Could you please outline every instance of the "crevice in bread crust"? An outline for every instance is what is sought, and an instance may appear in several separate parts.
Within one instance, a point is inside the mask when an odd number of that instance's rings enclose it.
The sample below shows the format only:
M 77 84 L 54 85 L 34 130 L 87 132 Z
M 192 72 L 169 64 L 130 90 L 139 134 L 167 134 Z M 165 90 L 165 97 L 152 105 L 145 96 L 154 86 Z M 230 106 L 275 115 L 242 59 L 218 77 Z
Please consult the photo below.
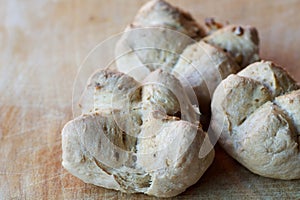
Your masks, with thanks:
M 160 70 L 151 73 L 148 79 L 140 85 L 135 83 L 134 79 L 129 79 L 126 74 L 110 72 L 104 70 L 94 74 L 87 87 L 86 95 L 91 95 L 91 91 L 97 90 L 100 97 L 102 90 L 105 94 L 111 94 L 116 89 L 116 96 L 129 98 L 127 102 L 117 99 L 121 105 L 117 105 L 117 110 L 113 106 L 101 107 L 101 102 L 95 105 L 97 112 L 82 108 L 82 115 L 71 121 L 72 130 L 64 131 L 72 137 L 76 134 L 81 145 L 72 144 L 73 140 L 63 137 L 63 149 L 67 155 L 63 156 L 63 164 L 65 168 L 86 182 L 130 193 L 137 193 L 141 192 L 146 194 L 164 197 L 174 196 L 183 191 L 189 186 L 197 181 L 212 162 L 214 153 L 213 148 L 203 158 L 198 155 L 200 150 L 202 137 L 207 136 L 196 122 L 196 114 L 195 109 L 191 104 L 182 87 L 180 82 L 172 75 Z M 128 119 L 134 118 L 130 115 L 137 115 L 141 122 L 134 121 L 138 131 L 133 135 L 129 134 L 132 129 L 131 124 L 128 124 Z M 152 143 L 151 139 L 153 139 L 156 158 L 152 158 L 150 164 L 147 155 L 152 156 L 150 148 Z M 78 147 L 81 152 L 80 162 L 74 161 L 71 154 L 78 153 Z M 110 103 L 114 99 L 113 95 L 108 95 L 105 101 Z M 125 80 L 131 80 L 130 85 L 118 85 Z M 83 102 L 84 107 L 91 107 L 90 102 Z M 142 141 L 143 137 L 142 132 L 146 134 L 148 140 Z M 131 95 L 123 96 L 123 91 L 129 91 Z M 175 184 L 179 179 L 184 182 L 179 186 Z M 191 176 L 190 170 L 199 172 Z M 189 159 L 181 158 L 188 155 Z M 72 151 L 69 146 L 74 146 Z M 97 81 L 97 77 L 101 77 L 99 81 Z M 114 119 L 120 117 L 120 121 Z M 85 168 L 89 168 L 87 174 Z M 126 107 L 126 103 L 131 104 Z M 71 128 L 67 124 L 67 129 Z M 141 145 L 141 149 L 136 148 Z M 99 177 L 104 179 L 99 181 Z M 130 141 L 132 136 L 134 140 Z
M 295 81 L 285 72 L 280 68 L 269 62 L 262 61 L 252 64 L 258 67 L 256 71 L 248 67 L 236 75 L 232 75 L 226 79 L 218 86 L 213 99 L 213 118 L 212 125 L 214 130 L 218 130 L 218 126 L 222 125 L 221 117 L 225 117 L 225 121 L 219 142 L 228 153 L 251 171 L 257 174 L 268 177 L 286 180 L 296 179 L 300 178 L 300 143 L 299 139 L 300 131 L 300 119 L 299 115 L 300 111 L 300 91 Z M 232 131 L 230 128 L 231 125 L 226 118 L 232 118 L 227 113 L 228 109 L 227 100 L 233 105 L 242 105 L 238 101 L 245 101 L 250 104 L 257 97 L 246 88 L 251 87 L 247 84 L 240 88 L 234 87 L 241 81 L 238 79 L 232 79 L 233 76 L 248 80 L 264 87 L 268 90 L 271 95 L 268 101 L 264 102 L 251 112 L 248 112 L 246 118 L 239 124 L 234 124 Z M 249 98 L 237 98 L 230 100 L 234 97 L 229 95 L 229 91 L 226 91 L 226 83 L 229 90 L 237 90 L 237 92 L 250 92 Z M 272 76 L 266 76 L 261 74 L 263 70 L 259 70 L 260 64 L 270 66 Z M 252 71 L 256 77 L 251 77 Z M 234 113 L 239 117 L 239 114 L 231 110 Z M 238 107 L 237 109 L 243 109 Z
M 285 93 L 279 96 L 272 96 L 271 102 L 279 108 L 277 109 L 279 109 L 283 112 L 286 117 L 287 120 L 289 120 L 289 123 L 294 125 L 293 126 L 294 128 L 292 129 L 296 132 L 294 133 L 298 133 L 299 136 L 300 134 L 300 132 L 296 131 L 296 130 L 294 123 L 294 122 L 291 117 L 288 111 L 283 108 L 278 104 L 276 102 L 276 98 L 287 95 L 287 93 Z M 249 113 L 248 116 L 244 117 L 241 121 L 241 122 L 237 124 L 237 127 L 241 126 L 247 119 L 248 117 L 254 113 L 261 107 L 266 103 L 269 101 L 267 101 L 255 109 L 254 111 Z M 260 82 L 258 83 L 260 83 L 265 86 L 267 86 Z M 258 82 L 254 79 L 251 80 Z M 300 149 L 300 146 L 299 147 Z
M 253 77 L 249 75 L 245 75 L 245 73 L 249 68 L 247 70 L 247 68 L 243 70 L 236 75 L 242 78 L 245 78 L 250 79 L 264 86 L 270 91 L 271 97 L 270 101 L 275 104 L 275 99 L 279 97 L 287 94 L 298 89 L 299 89 L 299 87 L 297 83 L 291 78 L 289 74 L 280 67 L 275 65 L 274 63 L 267 61 L 262 61 L 252 64 L 251 66 L 257 65 L 261 63 L 264 65 L 268 65 L 274 74 L 274 81 L 278 81 L 279 76 L 282 79 L 286 80 L 283 82 L 287 82 L 290 83 L 286 89 L 285 87 L 287 86 L 283 85 L 287 83 L 284 83 L 278 82 L 277 85 L 279 87 L 274 89 L 275 90 L 278 90 L 278 92 L 273 91 L 273 90 L 270 86 L 270 84 L 267 84 L 265 79 L 261 79 L 261 73 L 259 72 L 257 77 Z M 253 112 L 252 112 L 243 118 L 242 122 L 238 123 L 238 126 L 242 125 L 246 120 Z M 259 106 L 261 107 L 264 103 Z M 276 87 L 275 84 L 274 87 Z M 283 84 L 282 86 L 280 85 Z M 257 109 L 259 108 L 258 106 Z
M 80 162 L 86 163 L 88 166 L 93 165 L 97 166 L 100 170 L 104 172 L 108 175 L 114 178 L 114 179 L 119 185 L 121 191 L 131 193 L 141 192 L 140 193 L 146 192 L 147 188 L 151 186 L 151 175 L 143 170 L 136 166 L 131 165 L 133 157 L 129 156 L 124 164 L 120 167 L 115 167 L 113 168 L 100 161 L 95 157 L 94 153 L 89 151 L 89 147 L 83 142 L 81 137 L 85 137 L 80 135 L 78 131 L 76 135 L 78 141 L 80 145 L 80 149 L 82 153 L 82 159 Z M 98 117 L 105 117 L 98 113 L 93 113 L 93 118 Z M 89 118 L 92 116 L 86 115 L 85 118 Z M 116 144 L 115 144 L 118 148 L 123 148 Z M 139 172 L 132 172 L 133 169 Z M 131 168 L 131 172 L 126 172 Z M 80 116 L 79 118 L 74 120 L 79 120 Z M 94 123 L 98 125 L 98 122 Z M 134 163 L 137 160 L 133 160 Z M 67 169 L 69 169 L 66 165 Z

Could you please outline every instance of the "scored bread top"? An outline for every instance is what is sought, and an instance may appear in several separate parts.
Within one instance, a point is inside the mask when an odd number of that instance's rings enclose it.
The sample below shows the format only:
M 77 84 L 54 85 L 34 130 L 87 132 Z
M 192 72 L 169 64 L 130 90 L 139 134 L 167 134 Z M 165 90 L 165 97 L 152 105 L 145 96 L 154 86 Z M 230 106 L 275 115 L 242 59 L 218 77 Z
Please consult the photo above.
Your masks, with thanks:
M 236 75 L 231 75 L 221 82 L 214 94 L 212 102 L 212 127 L 216 135 L 221 134 L 219 141 L 221 145 L 228 153 L 251 171 L 260 175 L 273 178 L 284 179 L 296 179 L 300 178 L 299 130 L 300 108 L 299 104 L 300 98 L 300 92 L 299 87 L 295 81 L 281 68 L 271 62 L 261 61 L 250 65 Z

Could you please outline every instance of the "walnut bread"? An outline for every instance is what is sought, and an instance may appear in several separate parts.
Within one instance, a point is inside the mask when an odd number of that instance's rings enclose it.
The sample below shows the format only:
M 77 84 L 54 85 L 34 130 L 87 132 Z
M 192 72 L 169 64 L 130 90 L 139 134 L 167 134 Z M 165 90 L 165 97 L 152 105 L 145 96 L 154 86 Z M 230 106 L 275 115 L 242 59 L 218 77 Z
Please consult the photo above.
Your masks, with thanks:
M 216 87 L 220 82 L 230 74 L 238 72 L 246 66 L 259 60 L 259 37 L 256 28 L 249 25 L 228 25 L 224 26 L 219 24 L 216 28 L 212 28 L 214 21 L 207 25 L 211 30 L 208 35 L 201 26 L 187 13 L 162 0 L 152 0 L 145 4 L 138 12 L 130 25 L 129 24 L 118 42 L 115 49 L 116 59 L 116 66 L 118 70 L 131 76 L 135 79 L 139 81 L 143 80 L 149 73 L 157 69 L 162 69 L 175 75 L 182 83 L 185 88 L 189 87 L 193 88 L 200 108 L 201 116 L 201 122 L 205 130 L 208 128 L 210 117 L 210 108 L 211 98 Z
M 87 183 L 91 183 L 95 185 L 128 193 L 143 193 L 160 197 L 169 197 L 177 195 L 196 183 L 213 161 L 214 157 L 214 151 L 206 133 L 202 131 L 201 125 L 198 123 L 197 114 L 179 81 L 172 75 L 161 70 L 153 71 L 141 84 L 126 74 L 109 70 L 100 70 L 91 76 L 81 99 L 82 115 L 67 123 L 62 131 L 62 142 L 63 158 L 62 165 L 72 174 Z M 208 155 L 199 156 L 201 148 L 209 148 Z
M 217 88 L 213 96 L 212 103 L 212 118 L 211 125 L 216 134 L 220 134 L 219 142 L 224 149 L 234 158 L 251 171 L 262 176 L 279 179 L 287 180 L 300 178 L 300 92 L 299 87 L 295 81 L 281 68 L 271 62 L 261 61 L 252 64 L 237 74 L 228 76 Z
M 234 156 L 237 137 L 231 138 L 236 127 L 240 127 L 257 112 L 269 111 L 272 116 L 268 101 L 278 103 L 277 107 L 287 124 L 277 125 L 291 131 L 291 138 L 281 146 L 291 150 L 289 154 L 292 160 L 294 143 L 297 126 L 289 129 L 298 118 L 293 110 L 295 105 L 286 105 L 285 98 L 279 99 L 288 92 L 297 89 L 297 85 L 283 70 L 265 62 L 257 63 L 250 69 L 241 70 L 250 64 L 260 60 L 258 31 L 250 25 L 222 25 L 211 19 L 206 24 L 210 30 L 208 32 L 188 13 L 163 0 L 151 0 L 142 7 L 120 37 L 115 47 L 115 61 L 110 65 L 118 70 L 102 69 L 91 75 L 79 103 L 82 114 L 67 123 L 62 130 L 62 166 L 72 174 L 87 183 L 127 193 L 142 193 L 159 197 L 170 197 L 178 195 L 197 182 L 214 160 L 213 145 L 217 142 L 204 131 L 208 129 L 211 115 L 211 98 L 219 84 L 233 79 L 232 84 L 240 88 L 236 90 L 229 86 L 230 93 L 223 95 L 221 88 L 214 100 L 214 127 L 227 130 L 221 137 L 220 143 L 232 150 Z M 248 164 L 250 158 L 247 154 L 240 162 Z M 256 72 L 264 67 L 260 65 L 268 66 L 263 74 Z M 270 140 L 270 152 L 276 141 Z M 271 164 L 275 165 L 278 161 L 272 158 Z M 276 123 L 264 117 L 265 122 Z M 232 99 L 227 96 L 233 94 L 237 94 Z M 297 162 L 293 163 L 292 167 L 298 167 Z M 256 171 L 256 163 L 251 171 Z M 237 98 L 244 98 L 240 102 Z

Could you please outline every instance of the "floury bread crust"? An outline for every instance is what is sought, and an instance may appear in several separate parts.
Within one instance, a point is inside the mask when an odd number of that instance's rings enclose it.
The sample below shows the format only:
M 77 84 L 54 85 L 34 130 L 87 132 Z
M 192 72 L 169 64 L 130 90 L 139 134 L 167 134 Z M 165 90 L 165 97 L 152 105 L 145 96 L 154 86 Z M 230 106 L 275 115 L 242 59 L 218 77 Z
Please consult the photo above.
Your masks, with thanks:
M 281 68 L 274 65 L 273 63 L 262 61 L 250 65 L 236 75 L 231 75 L 221 82 L 214 94 L 212 102 L 212 127 L 216 134 L 222 133 L 219 140 L 221 145 L 228 153 L 251 171 L 257 174 L 268 177 L 287 180 L 300 178 L 300 155 L 299 146 L 300 130 L 299 126 L 300 122 L 300 91 L 298 86 L 294 80 Z
M 256 28 L 249 25 L 228 25 L 215 31 L 212 34 L 202 39 L 206 42 L 212 45 L 222 49 L 226 52 L 228 52 L 236 62 L 239 65 L 243 68 L 256 61 L 260 60 L 259 53 L 259 37 Z
M 179 8 L 173 6 L 167 2 L 163 0 L 152 0 L 147 3 L 139 10 L 132 23 L 131 22 L 131 27 L 162 27 L 171 29 L 187 35 L 193 39 L 198 40 L 205 36 L 206 34 L 204 30 L 193 18 L 188 12 L 184 11 Z
M 194 42 L 194 40 L 198 40 L 205 36 L 205 30 L 186 12 L 181 10 L 162 0 L 152 0 L 147 3 L 139 10 L 131 24 L 126 29 L 116 46 L 116 62 L 118 70 L 125 73 L 130 74 L 137 80 L 142 81 L 150 72 L 159 68 L 170 72 L 172 68 L 175 64 L 179 57 L 179 56 L 186 46 Z
M 213 161 L 214 155 L 214 150 L 208 139 L 207 133 L 203 132 L 197 121 L 197 114 L 186 95 L 179 81 L 173 76 L 161 70 L 154 71 L 140 84 L 126 74 L 105 70 L 101 70 L 92 75 L 81 100 L 83 114 L 66 124 L 62 132 L 63 165 L 70 173 L 88 183 L 129 193 L 143 193 L 160 197 L 169 197 L 177 195 L 182 192 L 188 187 L 196 183 Z M 198 155 L 202 147 L 210 148 L 209 153 L 202 157 Z M 94 103 L 88 100 L 94 98 Z
M 173 74 L 181 81 L 185 88 L 194 88 L 194 94 L 197 98 L 201 113 L 201 122 L 204 128 L 208 128 L 210 119 L 210 104 L 212 95 L 217 85 L 230 74 L 236 73 L 252 62 L 259 60 L 259 41 L 258 34 L 255 28 L 251 26 L 236 25 L 220 26 L 209 35 L 205 35 L 203 30 L 190 15 L 162 0 L 153 0 L 144 5 L 137 13 L 132 23 L 128 26 L 118 42 L 116 46 L 116 65 L 118 70 L 131 76 L 136 80 L 141 81 L 151 72 L 157 69 L 162 69 Z
M 230 74 L 239 72 L 238 71 L 242 68 L 234 62 L 234 60 L 223 51 L 202 41 L 201 41 L 188 46 L 183 52 L 180 58 L 172 71 L 174 75 L 176 75 L 183 84 L 185 88 L 190 86 L 194 91 L 197 97 L 198 103 L 202 114 L 201 117 L 201 124 L 206 128 L 208 127 L 210 119 L 210 109 L 211 97 L 215 89 L 220 82 Z
M 186 47 L 177 63 L 176 64 L 172 72 L 179 77 L 180 80 L 185 79 L 185 82 L 191 85 L 195 92 L 198 99 L 200 109 L 204 116 L 209 116 L 211 99 L 215 89 L 219 83 L 229 75 L 237 73 L 247 65 L 255 61 L 259 60 L 259 41 L 258 34 L 255 28 L 250 26 L 245 26 L 229 25 L 216 30 L 212 33 L 200 41 Z M 207 124 L 204 121 L 203 124 Z

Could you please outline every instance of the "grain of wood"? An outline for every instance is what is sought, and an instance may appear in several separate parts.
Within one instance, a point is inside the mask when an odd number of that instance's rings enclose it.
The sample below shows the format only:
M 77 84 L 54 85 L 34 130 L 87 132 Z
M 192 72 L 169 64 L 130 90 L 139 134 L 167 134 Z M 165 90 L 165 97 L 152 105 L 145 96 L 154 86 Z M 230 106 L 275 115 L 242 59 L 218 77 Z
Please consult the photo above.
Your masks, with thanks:
M 0 5 L 0 137 L 0 199 L 155 199 L 144 195 L 128 195 L 86 184 L 69 174 L 61 165 L 61 129 L 66 122 L 72 118 L 72 87 L 80 64 L 90 50 L 100 42 L 112 35 L 121 32 L 132 19 L 138 9 L 145 1 L 127 1 L 117 0 L 111 1 L 97 0 L 83 1 L 77 0 L 45 1 L 33 0 L 28 2 L 13 0 L 1 0 Z M 258 28 L 261 40 L 261 54 L 263 58 L 273 60 L 284 67 L 300 82 L 300 74 L 298 58 L 299 37 L 300 9 L 299 1 L 295 0 L 283 1 L 259 1 L 221 0 L 217 2 L 198 0 L 189 0 L 185 1 L 173 0 L 173 4 L 191 12 L 202 25 L 205 17 L 215 17 L 219 20 L 237 23 L 250 24 Z M 248 199 L 277 198 L 300 198 L 300 181 L 282 181 L 265 178 L 252 174 L 229 157 L 219 148 L 217 148 L 216 158 L 212 166 L 198 183 L 190 188 L 184 193 L 173 199 L 187 199 L 244 198 Z

